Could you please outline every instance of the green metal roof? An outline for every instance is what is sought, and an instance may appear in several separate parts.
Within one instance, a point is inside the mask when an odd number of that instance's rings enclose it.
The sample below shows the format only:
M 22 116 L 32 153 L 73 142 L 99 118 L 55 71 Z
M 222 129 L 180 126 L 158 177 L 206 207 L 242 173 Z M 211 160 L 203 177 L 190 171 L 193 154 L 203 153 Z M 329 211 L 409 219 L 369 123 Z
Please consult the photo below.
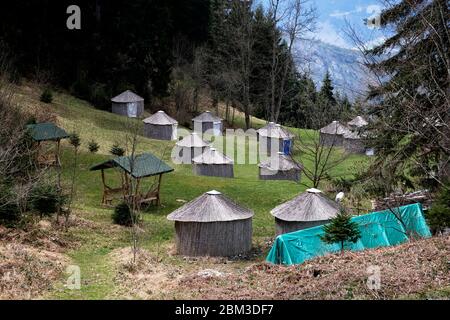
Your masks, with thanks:
M 31 124 L 26 126 L 30 131 L 33 140 L 38 141 L 55 141 L 67 138 L 70 136 L 65 130 L 59 127 L 52 123 L 40 123 L 36 124 Z
M 140 178 L 147 177 L 170 172 L 175 170 L 169 166 L 162 160 L 150 153 L 143 153 L 143 154 L 135 156 L 133 163 L 131 156 L 124 156 L 112 159 L 96 165 L 90 168 L 91 172 L 92 171 L 111 168 L 115 167 L 119 167 L 135 178 Z M 131 164 L 133 164 L 133 172 L 131 172 Z

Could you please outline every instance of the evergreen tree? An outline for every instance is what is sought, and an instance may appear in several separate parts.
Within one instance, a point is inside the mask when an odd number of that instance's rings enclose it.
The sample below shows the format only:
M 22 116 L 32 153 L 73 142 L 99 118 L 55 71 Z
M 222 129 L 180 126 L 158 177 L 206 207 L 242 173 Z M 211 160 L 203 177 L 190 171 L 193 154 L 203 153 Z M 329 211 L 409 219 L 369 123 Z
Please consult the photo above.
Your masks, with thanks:
M 327 71 L 322 82 L 322 85 L 319 93 L 322 98 L 326 101 L 332 106 L 336 105 L 336 99 L 335 99 L 333 91 L 334 89 L 329 71 L 327 69 Z
M 431 176 L 440 181 L 444 180 L 450 157 L 450 129 L 446 124 L 450 123 L 450 101 L 449 97 L 450 61 L 448 53 L 450 52 L 448 0 L 418 0 L 412 1 L 404 0 L 395 3 L 383 11 L 380 18 L 382 28 L 394 30 L 394 34 L 383 43 L 367 51 L 367 56 L 372 63 L 367 65 L 381 80 L 379 85 L 371 87 L 369 98 L 378 106 L 372 113 L 381 120 L 372 127 L 375 138 L 372 145 L 377 151 L 377 160 L 369 172 L 377 171 L 372 169 L 389 166 L 389 171 L 401 176 L 407 163 L 417 168 L 411 171 L 416 176 Z
M 331 222 L 323 227 L 325 234 L 321 236 L 321 240 L 329 244 L 339 243 L 341 249 L 341 253 L 345 252 L 344 251 L 344 246 L 346 242 L 350 242 L 355 243 L 359 240 L 361 236 L 360 232 L 356 223 L 351 221 L 351 217 L 343 210 L 341 210 L 336 217 L 331 220 Z

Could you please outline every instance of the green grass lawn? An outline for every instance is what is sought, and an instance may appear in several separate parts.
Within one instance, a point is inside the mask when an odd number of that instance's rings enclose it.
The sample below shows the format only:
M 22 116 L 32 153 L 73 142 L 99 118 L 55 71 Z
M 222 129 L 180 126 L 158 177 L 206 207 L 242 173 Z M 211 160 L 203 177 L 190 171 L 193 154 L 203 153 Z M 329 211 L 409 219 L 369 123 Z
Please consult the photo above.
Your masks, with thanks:
M 203 193 L 212 189 L 218 190 L 242 205 L 254 210 L 254 244 L 259 243 L 265 239 L 273 237 L 275 231 L 273 218 L 270 214 L 271 209 L 307 189 L 308 181 L 303 179 L 303 184 L 287 181 L 259 181 L 258 176 L 258 168 L 256 164 L 235 164 L 235 179 L 195 176 L 190 165 L 176 165 L 171 162 L 170 155 L 174 142 L 160 141 L 140 137 L 138 151 L 151 152 L 162 158 L 176 170 L 163 176 L 161 192 L 162 206 L 158 208 L 152 207 L 143 214 L 144 222 L 143 227 L 144 233 L 141 239 L 141 246 L 155 252 L 173 244 L 174 234 L 173 224 L 165 218 L 170 212 Z M 100 172 L 92 172 L 88 169 L 93 165 L 111 157 L 108 153 L 109 149 L 116 142 L 123 145 L 130 124 L 143 127 L 140 120 L 133 120 L 96 109 L 86 102 L 62 93 L 55 94 L 54 103 L 48 108 L 57 115 L 58 123 L 68 131 L 79 133 L 82 141 L 78 164 L 76 189 L 77 193 L 74 205 L 76 212 L 84 218 L 106 225 L 110 225 L 112 209 L 105 209 L 100 206 L 102 188 Z M 77 235 L 82 239 L 81 247 L 67 252 L 74 264 L 79 265 L 82 271 L 83 286 L 81 291 L 65 290 L 63 286 L 57 286 L 48 298 L 81 298 L 98 299 L 109 297 L 113 288 L 114 267 L 108 259 L 108 255 L 113 249 L 130 246 L 130 235 L 126 228 L 116 228 L 112 234 L 105 232 L 88 232 Z M 365 161 L 363 156 L 352 156 L 333 170 L 333 174 L 343 176 L 353 174 L 356 163 Z M 70 169 L 73 159 L 73 151 L 66 141 L 63 145 L 63 177 L 67 183 L 70 174 Z M 108 184 L 114 186 L 119 184 L 119 174 L 114 169 L 107 173 Z M 92 154 L 87 151 L 87 143 L 92 139 L 100 144 L 99 154 Z M 179 257 L 169 256 L 165 251 L 161 255 L 166 259 L 171 259 L 176 263 L 181 263 Z M 27 93 L 27 99 L 33 99 L 35 104 L 39 104 L 37 92 L 34 96 Z M 242 115 L 237 114 L 236 123 L 244 124 Z M 154 180 L 149 177 L 142 187 L 148 187 Z M 260 127 L 264 122 L 258 119 L 253 121 Z M 262 260 L 267 252 L 263 252 L 258 259 Z M 341 156 L 340 151 L 333 156 Z

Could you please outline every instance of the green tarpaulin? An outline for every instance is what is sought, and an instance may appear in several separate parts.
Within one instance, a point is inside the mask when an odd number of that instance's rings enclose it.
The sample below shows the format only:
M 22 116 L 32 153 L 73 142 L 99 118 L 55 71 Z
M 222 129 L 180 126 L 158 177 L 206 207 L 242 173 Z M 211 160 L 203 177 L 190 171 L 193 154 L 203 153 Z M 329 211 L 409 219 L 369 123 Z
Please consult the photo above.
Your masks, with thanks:
M 419 237 L 430 237 L 431 234 L 424 218 L 422 208 L 420 204 L 413 204 L 389 210 L 381 211 L 354 217 L 351 220 L 358 224 L 361 234 L 361 238 L 355 243 L 346 243 L 344 247 L 348 250 L 361 250 L 385 246 L 397 245 L 408 240 L 407 234 Z M 320 236 L 324 234 L 323 226 L 319 226 L 281 235 L 277 237 L 266 259 L 266 261 L 276 264 L 282 264 L 289 265 L 302 263 L 306 260 L 340 250 L 340 244 L 335 244 L 329 245 L 320 240 Z

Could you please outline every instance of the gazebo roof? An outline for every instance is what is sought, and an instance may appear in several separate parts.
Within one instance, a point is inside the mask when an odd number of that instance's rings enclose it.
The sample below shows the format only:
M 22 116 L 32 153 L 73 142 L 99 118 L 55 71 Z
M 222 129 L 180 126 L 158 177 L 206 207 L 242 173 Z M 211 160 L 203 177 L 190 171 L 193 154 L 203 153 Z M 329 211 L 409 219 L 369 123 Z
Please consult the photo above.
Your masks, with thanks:
M 192 162 L 196 164 L 233 164 L 233 160 L 221 152 L 217 150 L 214 148 L 207 148 L 202 154 L 197 156 L 192 159 Z
M 359 116 L 356 117 L 347 123 L 350 126 L 358 127 L 362 127 L 368 125 L 368 123 L 363 117 Z
M 165 111 L 160 110 L 149 117 L 143 120 L 144 123 L 147 123 L 157 125 L 172 125 L 177 124 L 179 123 L 164 112 Z
M 135 102 L 144 101 L 144 99 L 130 90 L 127 90 L 112 98 L 111 101 L 117 103 L 124 103 Z
M 205 147 L 210 145 L 211 144 L 205 141 L 195 132 L 194 132 L 189 135 L 185 137 L 181 140 L 176 143 L 177 146 L 182 147 Z
M 265 168 L 270 170 L 283 171 L 288 171 L 293 169 L 300 170 L 302 169 L 302 165 L 293 160 L 291 156 L 285 155 L 281 152 L 278 153 L 278 154 L 263 161 L 258 165 L 261 168 Z
M 272 123 L 274 122 L 269 122 L 267 125 L 257 130 L 257 133 L 261 136 L 263 136 L 273 138 L 286 139 L 290 139 L 294 137 L 294 134 L 293 134 L 286 129 L 285 129 L 278 124 Z
M 167 216 L 167 220 L 187 222 L 209 222 L 230 221 L 241 220 L 250 218 L 254 215 L 253 211 L 239 205 L 218 191 L 212 190 L 187 203 Z
M 338 121 L 333 121 L 333 122 L 326 126 L 320 129 L 320 133 L 336 135 L 342 135 L 349 132 L 349 130 L 346 126 L 342 124 Z
M 320 190 L 312 188 L 307 190 L 296 197 L 278 206 L 271 210 L 271 214 L 280 220 L 289 221 L 319 221 L 332 219 L 338 214 L 340 207 L 338 203 L 324 196 Z
M 135 155 L 134 162 L 132 161 L 130 156 L 124 156 L 112 159 L 106 161 L 96 165 L 90 168 L 91 171 L 106 169 L 116 167 L 120 168 L 129 174 L 134 178 L 140 178 L 147 177 L 170 172 L 175 170 L 169 166 L 162 160 L 150 153 L 144 153 L 136 156 Z M 131 167 L 133 164 L 133 172 L 131 172 Z
M 222 119 L 214 115 L 209 111 L 205 111 L 196 117 L 193 118 L 192 121 L 197 122 L 221 122 L 222 120 Z
M 36 124 L 31 124 L 26 126 L 30 131 L 33 140 L 38 141 L 57 141 L 63 139 L 71 137 L 65 130 L 57 126 L 53 123 L 40 123 Z

